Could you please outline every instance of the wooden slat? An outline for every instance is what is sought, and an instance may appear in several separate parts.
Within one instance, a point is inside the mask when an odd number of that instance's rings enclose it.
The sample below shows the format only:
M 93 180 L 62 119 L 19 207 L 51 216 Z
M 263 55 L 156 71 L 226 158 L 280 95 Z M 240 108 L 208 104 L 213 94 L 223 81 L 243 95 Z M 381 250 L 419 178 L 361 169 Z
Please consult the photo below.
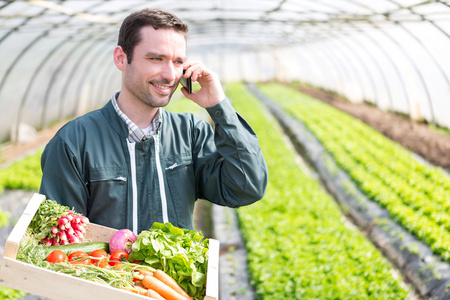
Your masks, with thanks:
M 209 251 L 207 272 L 206 293 L 205 300 L 218 300 L 219 290 L 218 286 L 219 280 L 219 246 L 220 244 L 218 240 L 213 239 L 209 239 Z
M 103 242 L 109 242 L 113 234 L 118 231 L 118 230 L 111 228 L 92 223 L 89 223 L 87 226 L 85 238 L 90 241 Z
M 47 198 L 43 195 L 35 193 L 32 197 L 26 208 L 13 229 L 8 238 L 6 242 L 5 251 L 5 257 L 7 257 L 15 259 L 16 257 L 20 242 L 36 212 L 39 207 L 39 205 Z
M 145 299 L 150 299 L 147 297 L 141 296 L 130 292 L 104 285 L 91 281 L 82 279 L 69 275 L 52 271 L 6 257 L 2 261 L 0 276 L 0 285 L 52 299 L 71 300 L 76 300 L 80 299 L 87 300 L 110 299 L 132 300 Z

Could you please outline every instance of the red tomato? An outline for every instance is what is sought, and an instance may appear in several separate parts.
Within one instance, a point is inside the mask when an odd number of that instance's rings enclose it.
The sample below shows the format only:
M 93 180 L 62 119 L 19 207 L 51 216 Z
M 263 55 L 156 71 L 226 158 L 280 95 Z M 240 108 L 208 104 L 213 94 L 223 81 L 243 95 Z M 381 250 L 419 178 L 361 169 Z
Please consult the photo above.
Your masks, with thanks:
M 99 249 L 91 252 L 89 256 L 90 256 L 92 264 L 93 264 L 99 267 L 104 268 L 108 263 L 108 255 L 106 251 Z
M 72 253 L 68 256 L 69 263 L 76 265 L 76 264 L 89 265 L 91 262 L 88 254 L 82 251 L 76 251 Z
M 112 253 L 111 254 L 109 260 L 109 265 L 114 266 L 121 263 L 122 262 L 127 260 L 129 255 L 128 254 L 126 251 L 121 250 L 117 250 Z
M 68 257 L 67 256 L 63 251 L 59 250 L 55 250 L 51 252 L 46 259 L 47 262 L 54 263 L 59 263 L 67 261 Z

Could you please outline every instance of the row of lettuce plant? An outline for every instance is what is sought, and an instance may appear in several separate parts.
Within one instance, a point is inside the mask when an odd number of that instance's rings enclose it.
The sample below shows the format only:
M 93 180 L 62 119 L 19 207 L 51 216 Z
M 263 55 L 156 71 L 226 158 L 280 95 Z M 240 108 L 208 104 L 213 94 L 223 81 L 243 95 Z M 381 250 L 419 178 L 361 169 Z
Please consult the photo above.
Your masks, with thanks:
M 42 176 L 40 161 L 41 155 L 43 150 L 41 149 L 32 154 L 23 158 L 13 163 L 7 167 L 0 170 L 0 193 L 7 189 L 21 189 L 25 190 L 38 191 L 40 184 Z
M 318 100 L 308 96 L 293 88 L 277 83 L 259 84 L 260 91 L 283 107 L 288 113 L 302 121 L 310 129 L 333 156 L 342 169 L 347 172 L 369 198 L 377 202 L 388 210 L 392 218 L 428 245 L 434 253 L 441 256 L 443 260 L 450 262 L 450 179 L 443 171 L 438 168 L 422 163 L 408 151 L 362 122 Z
M 227 88 L 227 93 L 236 108 L 250 124 L 257 135 L 269 168 L 269 181 L 265 197 L 253 205 L 237 209 L 241 228 L 247 246 L 249 270 L 258 299 L 407 299 L 408 291 L 400 279 L 393 276 L 393 269 L 376 248 L 357 230 L 346 221 L 337 204 L 323 189 L 317 180 L 307 176 L 296 162 L 295 151 L 286 145 L 282 131 L 261 103 L 241 84 L 229 84 Z

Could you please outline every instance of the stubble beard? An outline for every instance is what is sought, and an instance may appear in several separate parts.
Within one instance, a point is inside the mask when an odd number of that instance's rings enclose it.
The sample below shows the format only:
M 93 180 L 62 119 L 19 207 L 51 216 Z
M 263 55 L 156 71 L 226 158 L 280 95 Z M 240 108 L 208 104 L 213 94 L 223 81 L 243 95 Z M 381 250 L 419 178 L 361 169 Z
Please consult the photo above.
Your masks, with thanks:
M 151 83 L 147 81 L 147 87 L 142 87 L 132 86 L 129 90 L 137 100 L 153 108 L 164 107 L 168 105 L 171 99 L 173 94 L 176 90 L 177 85 L 173 85 L 171 89 L 170 94 L 166 96 L 156 97 L 151 93 Z M 154 82 L 157 84 L 170 84 L 170 82 L 165 81 L 163 82 Z
M 131 66 L 130 72 L 125 75 L 125 82 L 124 84 L 128 91 L 133 95 L 135 99 L 148 106 L 153 108 L 164 107 L 168 105 L 174 92 L 175 92 L 178 85 L 178 81 L 176 84 L 170 81 L 163 78 L 159 79 L 156 81 L 149 81 L 142 84 L 141 78 L 138 77 L 136 72 L 134 71 L 134 67 L 129 64 L 130 68 Z M 155 97 L 151 92 L 152 87 L 152 83 L 164 85 L 172 85 L 169 95 L 165 96 Z

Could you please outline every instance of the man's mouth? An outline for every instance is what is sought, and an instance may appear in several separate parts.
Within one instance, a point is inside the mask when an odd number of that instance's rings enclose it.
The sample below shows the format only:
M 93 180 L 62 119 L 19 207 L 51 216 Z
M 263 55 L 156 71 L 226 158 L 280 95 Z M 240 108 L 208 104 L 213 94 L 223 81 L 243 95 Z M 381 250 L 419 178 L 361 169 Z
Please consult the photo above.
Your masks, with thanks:
M 154 86 L 158 92 L 162 94 L 166 94 L 170 93 L 172 85 L 163 85 L 151 82 L 149 83 Z

